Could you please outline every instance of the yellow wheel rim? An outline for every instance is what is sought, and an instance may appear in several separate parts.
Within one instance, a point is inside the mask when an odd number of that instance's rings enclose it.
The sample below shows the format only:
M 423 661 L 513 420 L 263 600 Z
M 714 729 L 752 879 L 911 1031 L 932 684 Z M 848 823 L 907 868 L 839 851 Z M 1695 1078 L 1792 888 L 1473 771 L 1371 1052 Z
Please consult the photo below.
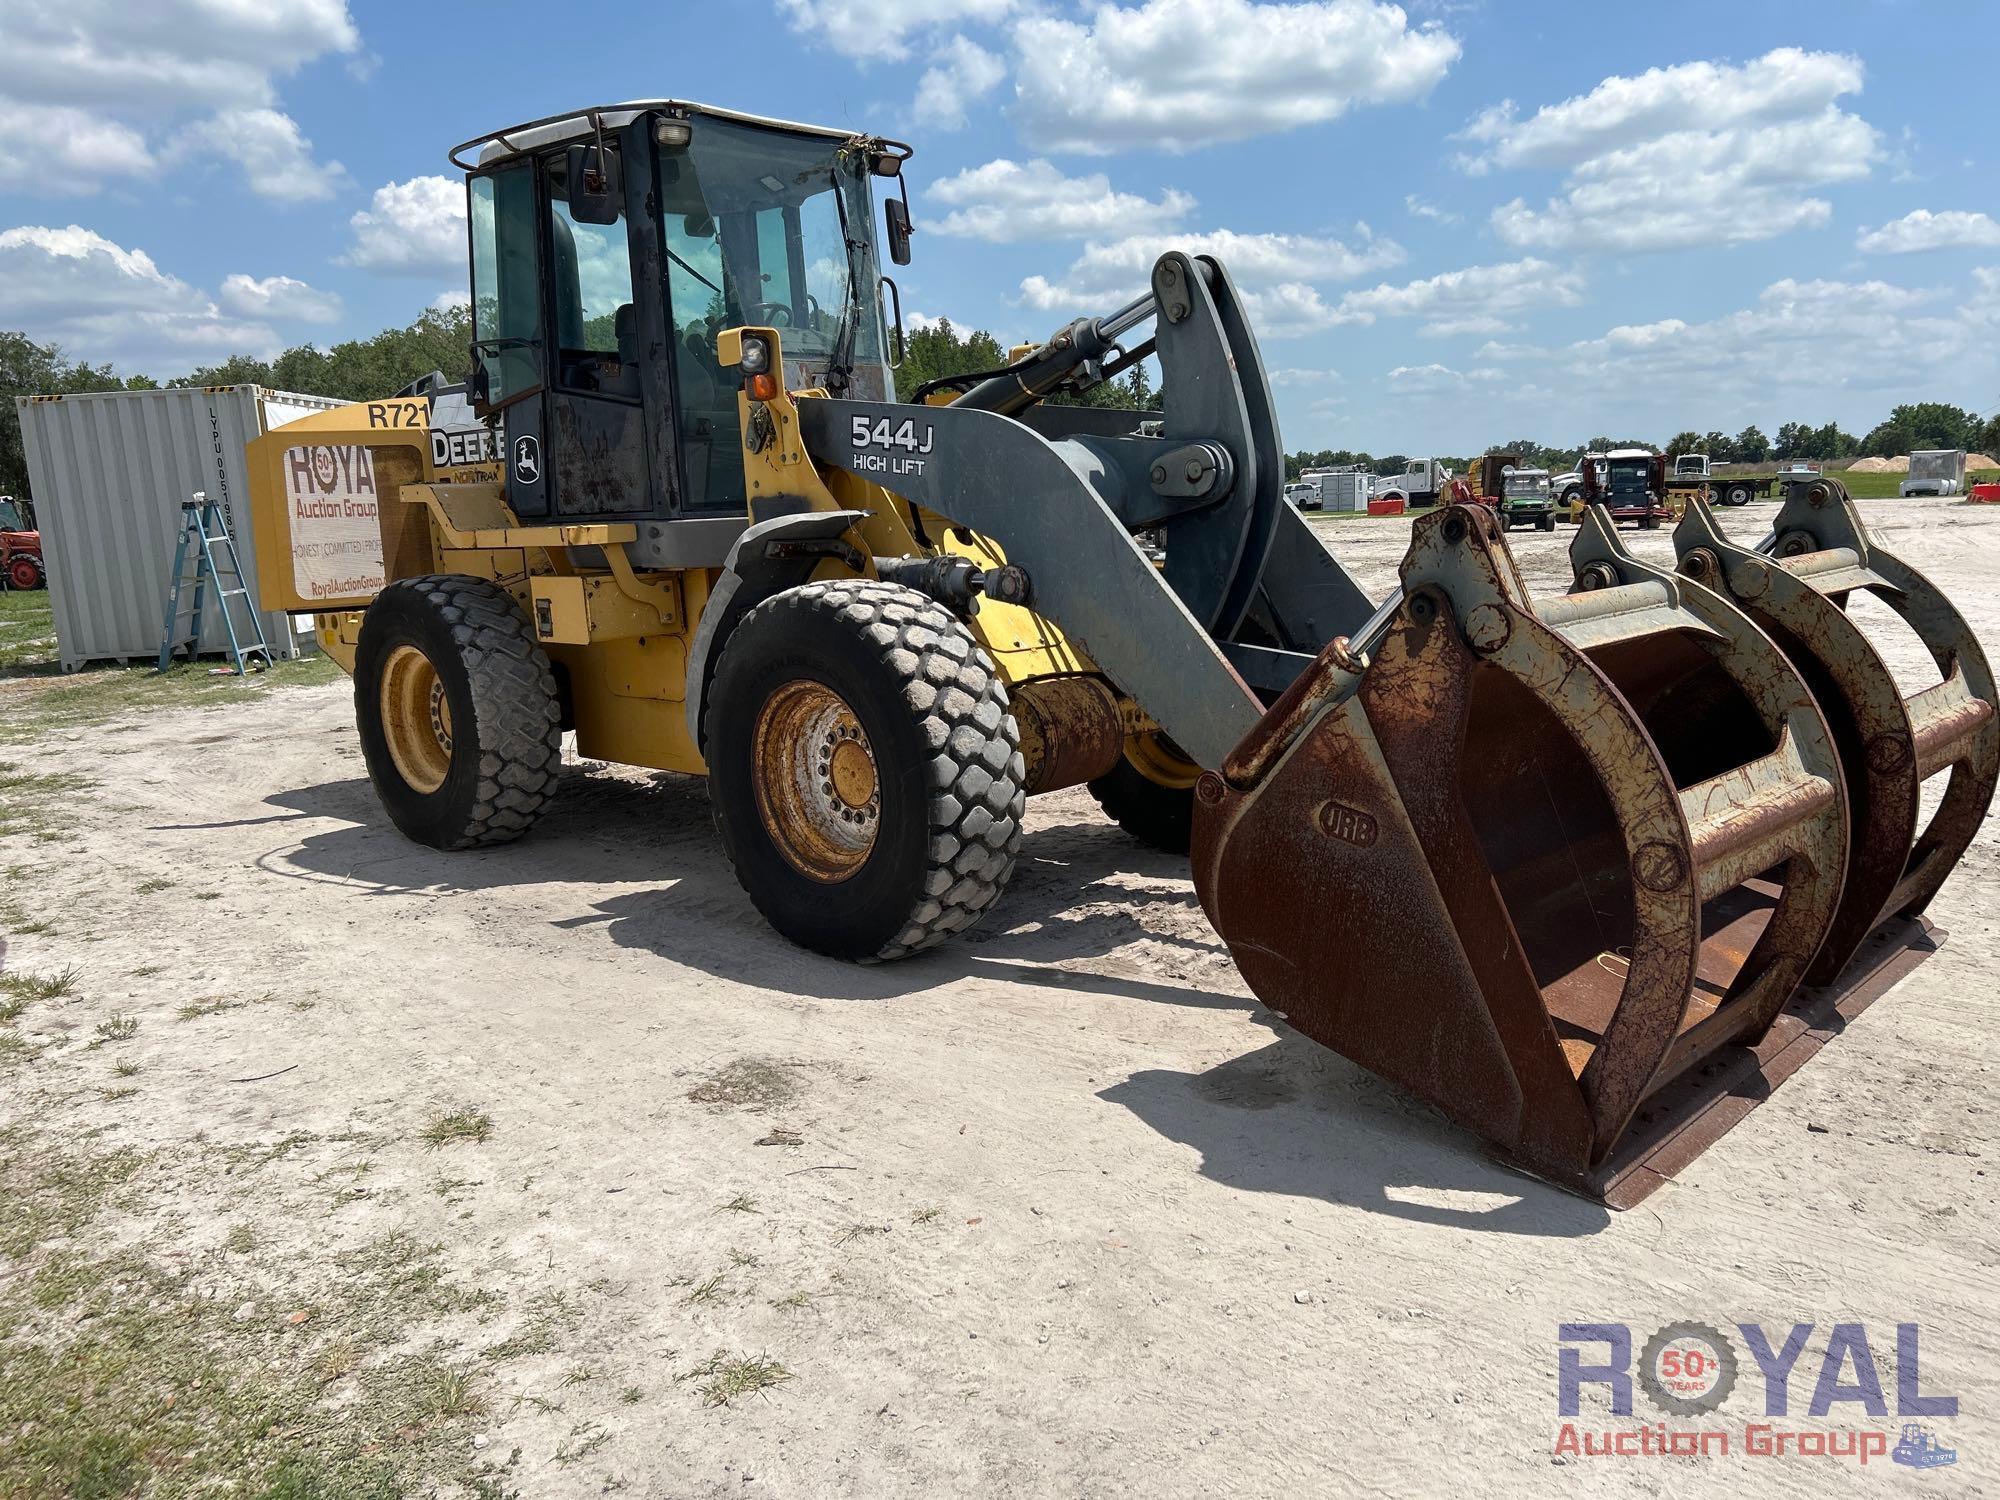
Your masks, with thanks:
M 874 847 L 881 821 L 880 778 L 872 747 L 851 708 L 834 690 L 817 681 L 795 680 L 778 688 L 765 702 L 754 731 L 752 779 L 760 818 L 774 846 L 794 868 L 811 879 L 830 884 L 848 879 L 865 864 Z
M 1185 758 L 1159 734 L 1148 732 L 1127 737 L 1125 752 L 1127 760 L 1149 780 L 1168 788 L 1183 789 L 1192 788 L 1201 775 L 1200 767 Z
M 414 645 L 400 645 L 393 650 L 383 668 L 380 692 L 381 721 L 388 750 L 399 776 L 414 790 L 428 795 L 441 787 L 450 769 L 453 747 L 451 710 L 443 682 L 429 658 Z

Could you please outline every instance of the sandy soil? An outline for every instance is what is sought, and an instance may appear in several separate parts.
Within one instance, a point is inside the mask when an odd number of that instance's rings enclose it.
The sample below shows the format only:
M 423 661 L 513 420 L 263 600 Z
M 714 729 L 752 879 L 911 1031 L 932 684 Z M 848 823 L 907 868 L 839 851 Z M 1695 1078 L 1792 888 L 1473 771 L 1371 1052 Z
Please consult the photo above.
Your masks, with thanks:
M 1991 823 L 1932 911 L 1950 942 L 1771 1102 L 1640 1210 L 1618 1216 L 1509 1173 L 1423 1106 L 1289 1031 L 1248 995 L 1197 906 L 1182 863 L 1135 847 L 1078 790 L 1035 801 L 1022 863 L 1000 909 L 965 940 L 903 965 L 851 968 L 793 950 L 761 925 L 720 858 L 700 781 L 581 765 L 531 839 L 493 853 L 439 855 L 388 830 L 362 773 L 344 684 L 258 697 L 232 713 L 158 713 L 37 755 L 100 786 L 38 893 L 87 928 L 17 941 L 16 966 L 82 966 L 82 991 L 30 1023 L 83 1035 L 112 1010 L 140 1023 L 120 1049 L 50 1053 L 0 1108 L 68 1138 L 184 1156 L 202 1145 L 298 1140 L 249 1195 L 189 1171 L 170 1201 L 185 1250 L 215 1246 L 231 1221 L 254 1221 L 272 1308 L 310 1301 L 342 1252 L 396 1229 L 441 1245 L 451 1275 L 501 1294 L 497 1310 L 411 1321 L 408 1342 L 442 1339 L 474 1361 L 488 1408 L 462 1441 L 520 1457 L 509 1481 L 527 1496 L 591 1494 L 618 1480 L 640 1495 L 1700 1493 L 1818 1493 L 1917 1482 L 1905 1470 L 1816 1459 L 1554 1459 L 1558 1324 L 1622 1320 L 1640 1341 L 1668 1320 L 1816 1326 L 1790 1390 L 1799 1428 L 1831 1323 L 1865 1321 L 1893 1404 L 1894 1323 L 1921 1322 L 1924 1388 L 1960 1396 L 1960 1417 L 1931 1421 L 1960 1462 L 1925 1482 L 1977 1494 L 2000 1484 L 2000 1264 L 1992 1016 L 2000 846 Z M 1932 573 L 2000 649 L 2000 508 L 1867 506 L 1881 541 Z M 770 1356 L 791 1379 L 713 1407 L 686 1376 L 718 1349 Z M 1398 526 L 1329 522 L 1340 555 L 1382 588 L 1402 548 Z M 1515 551 L 1538 586 L 1566 578 L 1563 533 L 1515 533 Z M 459 1107 L 490 1115 L 491 1138 L 427 1151 L 424 1123 Z M 111 1051 L 143 1064 L 136 1098 L 100 1098 Z M 1724 1427 L 1759 1419 L 1762 1385 L 1748 1360 Z M 336 1194 L 328 1176 L 366 1151 L 362 1189 Z M 180 1007 L 208 995 L 253 1002 L 180 1021 Z M 138 1240 L 150 1222 L 129 1211 L 93 1232 Z M 1585 1425 L 1637 1428 L 1660 1414 L 1613 1420 L 1593 1394 Z M 542 1338 L 498 1344 L 559 1302 Z M 1665 558 L 1667 534 L 1632 534 L 1639 551 Z M 1746 535 L 1774 507 L 1725 514 Z

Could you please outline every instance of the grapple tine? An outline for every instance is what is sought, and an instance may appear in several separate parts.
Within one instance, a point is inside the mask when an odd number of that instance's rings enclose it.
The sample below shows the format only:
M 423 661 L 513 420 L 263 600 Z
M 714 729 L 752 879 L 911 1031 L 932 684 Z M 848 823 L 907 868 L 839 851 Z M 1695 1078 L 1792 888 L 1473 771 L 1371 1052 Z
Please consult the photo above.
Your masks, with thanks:
M 1884 921 L 1918 917 L 1965 852 L 2000 780 L 2000 743 L 1994 682 L 1983 652 L 1964 619 L 1922 574 L 1872 543 L 1846 490 L 1834 479 L 1792 488 L 1766 543 L 1754 550 L 1730 541 L 1705 503 L 1693 498 L 1674 534 L 1680 573 L 1726 595 L 1775 640 L 1811 688 L 1836 741 L 1853 826 L 1844 892 L 1826 943 L 1805 977 L 1815 986 L 1833 983 Z M 1941 681 L 1905 699 L 1886 663 L 1844 606 L 1856 589 L 1871 590 L 1910 625 L 1938 665 Z M 1919 831 L 1920 787 L 1927 778 L 1949 768 L 1952 777 L 1932 819 Z
M 1773 1028 L 1832 920 L 1847 852 L 1844 802 L 1831 737 L 1806 687 L 1766 636 L 1719 595 L 1629 557 L 1610 528 L 1587 520 L 1576 549 L 1580 591 L 1566 600 L 1531 601 L 1490 515 L 1456 505 L 1415 523 L 1399 611 L 1362 671 L 1330 646 L 1198 790 L 1193 849 L 1196 891 L 1254 991 L 1301 1031 L 1422 1096 L 1532 1171 L 1622 1208 L 1663 1180 L 1645 1156 L 1664 1141 L 1690 1155 L 1689 1113 L 1715 1102 L 1687 1084 L 1727 1048 L 1740 1055 L 1732 1080 L 1783 1048 L 1798 1028 Z

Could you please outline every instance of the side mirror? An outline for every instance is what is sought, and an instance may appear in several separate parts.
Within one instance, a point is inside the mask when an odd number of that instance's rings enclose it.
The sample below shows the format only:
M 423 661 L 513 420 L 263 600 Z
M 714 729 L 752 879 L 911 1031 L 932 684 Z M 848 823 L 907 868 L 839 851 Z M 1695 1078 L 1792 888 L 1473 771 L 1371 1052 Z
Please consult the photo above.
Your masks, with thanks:
M 577 144 L 569 147 L 566 154 L 567 203 L 571 219 L 580 224 L 609 225 L 619 222 L 623 206 L 622 186 L 616 152 L 593 145 Z
M 911 239 L 913 228 L 906 198 L 888 199 L 883 206 L 891 259 L 897 266 L 905 266 L 911 263 Z

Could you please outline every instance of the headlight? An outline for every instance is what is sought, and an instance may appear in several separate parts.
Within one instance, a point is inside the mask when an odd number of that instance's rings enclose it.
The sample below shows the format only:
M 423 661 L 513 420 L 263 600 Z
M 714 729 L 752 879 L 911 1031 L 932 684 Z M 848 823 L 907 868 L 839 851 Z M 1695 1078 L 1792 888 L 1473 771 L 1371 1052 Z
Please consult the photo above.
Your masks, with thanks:
M 744 375 L 754 375 L 766 372 L 770 364 L 770 349 L 768 343 L 759 338 L 745 337 L 741 343 L 739 365 Z

